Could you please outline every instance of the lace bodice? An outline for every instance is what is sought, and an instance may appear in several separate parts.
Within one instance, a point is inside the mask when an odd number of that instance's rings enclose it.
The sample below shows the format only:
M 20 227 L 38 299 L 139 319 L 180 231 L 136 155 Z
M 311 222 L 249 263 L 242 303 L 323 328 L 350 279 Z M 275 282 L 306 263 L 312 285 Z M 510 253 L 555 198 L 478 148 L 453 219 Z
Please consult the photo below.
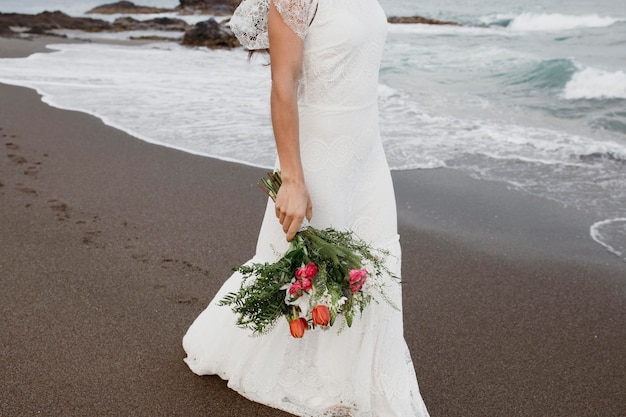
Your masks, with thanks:
M 376 1 L 344 0 L 330 0 L 318 2 L 318 0 L 271 0 L 288 26 L 301 38 L 305 41 L 302 78 L 300 84 L 300 103 L 304 105 L 316 105 L 328 108 L 340 106 L 361 106 L 373 104 L 377 98 L 377 83 L 380 58 L 386 35 L 387 26 L 385 14 Z M 231 19 L 230 26 L 244 47 L 251 50 L 270 48 L 267 33 L 267 17 L 270 0 L 243 0 Z
M 327 0 L 319 3 L 317 12 L 305 39 L 303 70 L 300 86 L 300 105 L 322 106 L 327 109 L 335 109 L 341 107 L 360 107 L 376 105 L 378 78 L 380 60 L 386 36 L 387 26 L 385 14 L 376 1 L 346 0 Z

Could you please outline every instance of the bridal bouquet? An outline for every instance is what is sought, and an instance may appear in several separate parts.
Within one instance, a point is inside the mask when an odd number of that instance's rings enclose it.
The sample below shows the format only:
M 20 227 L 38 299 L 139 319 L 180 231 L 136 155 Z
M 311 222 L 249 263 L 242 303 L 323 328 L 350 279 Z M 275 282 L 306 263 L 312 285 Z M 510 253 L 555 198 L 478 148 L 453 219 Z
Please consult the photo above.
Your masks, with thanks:
M 230 306 L 237 315 L 237 326 L 252 330 L 254 334 L 264 334 L 270 331 L 282 315 L 289 321 L 291 335 L 296 338 L 302 338 L 306 330 L 319 328 L 326 329 L 334 325 L 338 317 L 342 316 L 350 327 L 356 314 L 361 314 L 369 303 L 378 296 L 393 307 L 397 308 L 384 292 L 383 275 L 389 275 L 393 280 L 400 281 L 384 264 L 384 258 L 390 254 L 383 250 L 373 248 L 350 232 L 336 230 L 331 228 L 320 230 L 307 225 L 297 233 L 283 257 L 274 263 L 254 263 L 233 268 L 243 275 L 242 285 L 237 292 L 229 293 L 220 301 L 220 305 Z M 274 172 L 265 177 L 259 185 L 274 201 L 281 183 L 280 172 Z

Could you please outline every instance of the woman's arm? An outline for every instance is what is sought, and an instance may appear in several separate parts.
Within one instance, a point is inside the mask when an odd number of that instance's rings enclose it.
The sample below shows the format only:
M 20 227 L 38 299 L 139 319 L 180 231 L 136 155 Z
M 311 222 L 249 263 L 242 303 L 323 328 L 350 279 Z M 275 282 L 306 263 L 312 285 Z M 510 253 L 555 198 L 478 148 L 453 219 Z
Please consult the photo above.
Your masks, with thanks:
M 275 204 L 276 214 L 285 232 L 288 241 L 292 240 L 305 217 L 310 220 L 312 213 L 312 204 L 306 185 L 300 156 L 299 135 L 299 126 L 297 97 L 298 81 L 301 70 L 303 55 L 303 41 L 288 27 L 275 7 L 271 0 L 268 21 L 268 32 L 270 47 L 270 53 L 272 80 L 271 95 L 271 111 L 274 134 L 280 163 L 281 173 L 283 182 L 279 190 Z

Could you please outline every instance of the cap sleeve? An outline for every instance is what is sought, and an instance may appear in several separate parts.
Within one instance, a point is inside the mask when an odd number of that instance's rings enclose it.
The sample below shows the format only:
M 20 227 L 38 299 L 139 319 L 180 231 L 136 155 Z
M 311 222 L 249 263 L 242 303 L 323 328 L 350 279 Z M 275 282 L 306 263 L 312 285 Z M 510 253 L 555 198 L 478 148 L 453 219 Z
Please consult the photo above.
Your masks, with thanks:
M 304 40 L 315 11 L 317 0 L 272 0 L 276 8 L 287 25 L 294 33 Z
M 231 29 L 242 45 L 247 49 L 252 50 L 269 48 L 268 29 L 267 23 L 269 10 L 269 1 L 273 1 L 274 5 L 289 28 L 298 36 L 303 40 L 305 37 L 316 10 L 318 0 L 243 0 L 237 8 L 234 13 L 229 24 Z

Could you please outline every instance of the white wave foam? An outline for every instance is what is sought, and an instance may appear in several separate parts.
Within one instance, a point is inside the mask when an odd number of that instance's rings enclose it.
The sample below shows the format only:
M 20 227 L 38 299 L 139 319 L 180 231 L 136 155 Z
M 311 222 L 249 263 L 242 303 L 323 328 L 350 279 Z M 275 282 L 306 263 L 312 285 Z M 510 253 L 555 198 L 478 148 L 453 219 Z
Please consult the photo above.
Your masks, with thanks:
M 623 71 L 610 72 L 593 68 L 585 68 L 575 73 L 565 87 L 563 93 L 564 99 L 586 99 L 617 98 L 626 99 L 626 73 Z
M 146 141 L 201 155 L 210 156 L 256 166 L 272 167 L 274 162 L 274 148 L 269 120 L 269 68 L 256 60 L 248 64 L 246 53 L 240 49 L 229 51 L 210 51 L 199 48 L 186 48 L 176 44 L 166 42 L 135 46 L 104 44 L 61 44 L 48 46 L 58 52 L 32 55 L 26 59 L 0 60 L 0 82 L 36 88 L 44 97 L 46 102 L 56 107 L 86 112 L 101 118 L 107 124 L 118 128 Z
M 248 63 L 243 50 L 223 51 L 206 51 L 186 48 L 172 43 L 163 42 L 139 46 L 100 44 L 63 44 L 51 46 L 59 52 L 33 55 L 25 59 L 0 60 L 0 78 L 3 82 L 33 87 L 44 93 L 46 100 L 60 107 L 89 112 L 141 138 L 196 153 L 236 159 L 248 164 L 271 166 L 275 163 L 268 102 L 269 69 L 260 62 Z M 492 160 L 515 161 L 552 166 L 586 166 L 590 163 L 579 158 L 591 154 L 610 154 L 626 160 L 626 146 L 606 139 L 596 139 L 563 132 L 472 117 L 455 117 L 448 112 L 449 101 L 443 96 L 412 97 L 404 90 L 381 85 L 379 91 L 381 129 L 391 168 L 396 169 L 444 166 L 461 155 L 487 156 Z M 423 99 L 428 101 L 428 110 L 420 104 Z M 606 84 L 615 86 L 615 79 Z M 483 113 L 490 114 L 488 107 Z
M 506 13 L 496 13 L 494 14 L 490 14 L 479 18 L 479 22 L 483 25 L 489 25 L 487 26 L 494 25 L 503 24 L 511 21 L 518 15 Z
M 493 27 L 455 26 L 457 25 L 439 25 L 417 24 L 401 24 L 396 23 L 388 25 L 390 33 L 409 34 L 442 35 L 450 35 L 448 34 L 466 36 L 490 36 L 494 35 L 501 36 L 513 36 L 512 32 L 506 32 L 503 28 Z
M 623 218 L 616 218 L 608 219 L 594 223 L 590 228 L 590 235 L 592 239 L 601 245 L 607 250 L 612 253 L 620 257 L 623 255 L 623 252 L 615 247 L 611 244 L 606 242 L 611 238 L 606 237 L 607 233 L 605 230 L 603 234 L 602 229 L 609 227 L 613 228 L 613 232 L 617 231 L 616 229 L 620 227 L 620 222 L 621 224 L 622 233 L 626 235 L 626 218 L 622 217 Z
M 489 158 L 492 162 L 516 164 L 520 162 L 535 166 L 540 165 L 547 167 L 578 167 L 584 170 L 590 163 L 583 157 L 594 154 L 611 154 L 620 159 L 626 159 L 626 145 L 605 139 L 598 139 L 572 134 L 568 132 L 472 117 L 456 117 L 450 114 L 445 97 L 411 97 L 404 91 L 384 87 L 379 89 L 379 99 L 381 130 L 390 164 L 394 169 L 407 169 L 419 167 L 445 166 L 462 156 L 477 156 Z M 432 107 L 437 105 L 435 100 L 441 100 L 441 111 L 433 114 Z M 428 110 L 421 105 L 421 100 L 429 100 Z M 493 110 L 487 107 L 483 113 L 488 114 Z
M 523 13 L 514 18 L 508 27 L 512 31 L 561 31 L 579 28 L 593 28 L 608 27 L 619 21 L 619 19 L 608 17 L 602 17 L 596 14 L 584 15 L 579 16 L 554 13 L 543 14 L 527 13 Z

